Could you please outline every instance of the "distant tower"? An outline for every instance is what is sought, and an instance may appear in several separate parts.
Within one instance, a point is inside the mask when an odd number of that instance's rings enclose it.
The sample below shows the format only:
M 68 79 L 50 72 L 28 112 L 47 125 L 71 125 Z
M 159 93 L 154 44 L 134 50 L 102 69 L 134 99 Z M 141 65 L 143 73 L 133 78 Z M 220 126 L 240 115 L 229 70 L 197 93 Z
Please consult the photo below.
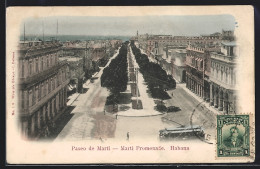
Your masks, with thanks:
M 56 32 L 56 40 L 58 40 L 58 21 L 57 19 Z
M 138 29 L 137 31 L 137 38 L 138 36 Z
M 24 37 L 24 41 L 25 43 L 25 38 L 26 40 L 25 35 L 25 22 L 24 24 L 24 34 L 23 39 Z

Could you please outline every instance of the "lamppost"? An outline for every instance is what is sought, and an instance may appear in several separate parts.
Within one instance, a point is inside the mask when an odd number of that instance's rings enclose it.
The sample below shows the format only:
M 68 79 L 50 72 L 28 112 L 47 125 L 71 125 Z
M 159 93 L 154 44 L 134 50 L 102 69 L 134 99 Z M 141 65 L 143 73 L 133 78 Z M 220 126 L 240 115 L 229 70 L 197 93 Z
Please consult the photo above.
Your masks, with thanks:
M 138 75 L 139 67 L 137 63 L 136 62 L 133 57 L 134 57 L 131 53 L 132 61 L 134 61 L 134 68 L 136 75 L 136 90 L 137 104 L 137 110 L 138 108 L 139 102 L 138 97 L 139 93 L 138 86 Z
M 139 104 L 138 99 L 138 94 L 139 96 L 138 87 L 138 67 L 135 67 L 136 73 L 136 88 L 137 102 L 137 110 L 138 108 L 138 104 L 139 106 L 138 102 Z

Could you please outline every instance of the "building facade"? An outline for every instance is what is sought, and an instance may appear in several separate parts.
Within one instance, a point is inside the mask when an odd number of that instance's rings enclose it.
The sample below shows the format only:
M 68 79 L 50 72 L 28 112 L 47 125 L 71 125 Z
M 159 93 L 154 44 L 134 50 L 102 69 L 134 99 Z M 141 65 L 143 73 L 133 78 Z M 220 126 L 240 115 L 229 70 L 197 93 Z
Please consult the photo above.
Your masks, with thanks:
M 235 114 L 236 112 L 237 107 L 236 84 L 236 59 L 238 54 L 238 50 L 236 45 L 234 41 L 228 41 L 224 42 L 223 40 L 221 47 L 221 52 L 212 52 L 211 55 L 211 69 L 210 82 L 211 80 L 210 87 L 210 104 L 225 114 Z
M 187 51 L 186 60 L 186 66 L 187 64 L 186 71 L 186 87 L 193 92 L 199 96 L 203 98 L 204 98 L 205 94 L 204 93 L 204 86 L 205 66 L 205 48 L 193 46 L 194 45 L 189 45 L 187 48 L 186 53 Z M 205 91 L 208 92 L 209 94 L 209 91 Z
M 182 83 L 186 81 L 186 49 L 173 49 L 171 50 L 172 60 L 172 75 L 175 80 Z
M 74 87 L 75 85 L 75 92 L 82 93 L 83 91 L 83 83 L 85 79 L 85 73 L 83 67 L 83 58 L 81 57 L 66 56 L 62 57 L 59 57 L 59 60 L 62 61 L 66 60 L 68 62 L 69 68 L 70 84 L 68 86 L 68 91 L 72 90 Z M 71 93 L 70 91 L 69 93 Z
M 210 53 L 213 52 L 220 52 L 220 46 L 216 45 L 206 44 L 195 43 L 193 44 L 189 44 L 186 50 L 187 53 L 186 58 L 186 66 L 187 64 L 186 71 L 186 87 L 209 103 L 210 100 L 210 77 L 211 71 L 210 67 L 211 63 L 210 58 Z
M 207 35 L 195 36 L 182 36 L 162 35 L 151 35 L 147 34 L 143 35 L 137 35 L 137 37 L 132 39 L 137 39 L 141 48 L 145 51 L 148 57 L 155 57 L 162 56 L 163 54 L 163 50 L 165 46 L 188 46 L 188 44 L 192 43 L 197 43 L 209 45 L 220 45 L 222 37 L 222 34 L 217 32 L 217 33 Z M 224 32 L 226 36 L 226 34 L 228 33 Z
M 61 114 L 66 107 L 67 97 L 67 85 L 69 82 L 68 65 L 66 61 L 61 62 L 58 58 L 62 53 L 61 49 L 62 45 L 56 41 L 42 42 L 44 41 L 34 42 L 26 42 L 26 41 L 19 44 L 19 88 L 19 104 L 20 126 L 23 137 L 35 139 L 47 134 L 51 125 L 55 125 L 55 118 L 60 114 Z

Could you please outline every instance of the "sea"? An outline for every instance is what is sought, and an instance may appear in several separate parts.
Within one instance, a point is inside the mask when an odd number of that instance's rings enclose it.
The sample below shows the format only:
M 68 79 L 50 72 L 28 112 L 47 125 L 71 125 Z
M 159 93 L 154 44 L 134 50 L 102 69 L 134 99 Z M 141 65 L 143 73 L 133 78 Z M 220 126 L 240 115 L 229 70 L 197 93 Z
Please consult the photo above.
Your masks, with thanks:
M 45 35 L 44 38 L 44 40 L 49 40 L 58 38 L 57 39 L 62 42 L 69 41 L 79 41 L 96 40 L 107 40 L 118 39 L 124 41 L 129 41 L 131 37 L 132 36 L 101 36 L 83 35 L 50 35 Z M 35 35 L 27 35 L 25 38 L 25 40 L 34 41 L 43 40 L 43 36 Z M 24 36 L 20 36 L 20 40 L 22 41 L 24 40 Z

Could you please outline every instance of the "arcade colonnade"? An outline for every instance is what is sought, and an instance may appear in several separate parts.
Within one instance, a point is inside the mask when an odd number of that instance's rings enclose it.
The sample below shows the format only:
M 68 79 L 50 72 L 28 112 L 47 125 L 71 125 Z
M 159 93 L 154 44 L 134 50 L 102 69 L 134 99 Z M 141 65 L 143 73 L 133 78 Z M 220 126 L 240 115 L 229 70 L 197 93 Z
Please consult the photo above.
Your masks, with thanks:
M 210 105 L 213 106 L 225 114 L 234 114 L 236 111 L 236 95 L 235 95 L 233 90 L 229 90 L 222 87 L 218 85 L 213 82 L 210 85 Z

